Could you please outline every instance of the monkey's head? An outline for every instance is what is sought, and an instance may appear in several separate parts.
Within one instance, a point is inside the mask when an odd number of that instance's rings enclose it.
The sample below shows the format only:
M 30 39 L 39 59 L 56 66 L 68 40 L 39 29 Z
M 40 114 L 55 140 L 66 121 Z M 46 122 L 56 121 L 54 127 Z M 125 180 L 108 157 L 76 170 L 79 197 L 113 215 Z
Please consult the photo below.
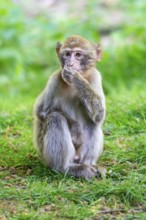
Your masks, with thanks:
M 94 45 L 84 38 L 76 35 L 70 36 L 72 37 L 67 38 L 64 44 L 58 43 L 57 42 L 56 51 L 58 56 L 60 60 L 62 68 L 67 67 L 69 67 L 77 71 L 82 71 L 87 70 L 93 66 L 95 66 L 96 62 L 101 60 L 101 53 L 102 53 L 101 49 L 98 45 Z

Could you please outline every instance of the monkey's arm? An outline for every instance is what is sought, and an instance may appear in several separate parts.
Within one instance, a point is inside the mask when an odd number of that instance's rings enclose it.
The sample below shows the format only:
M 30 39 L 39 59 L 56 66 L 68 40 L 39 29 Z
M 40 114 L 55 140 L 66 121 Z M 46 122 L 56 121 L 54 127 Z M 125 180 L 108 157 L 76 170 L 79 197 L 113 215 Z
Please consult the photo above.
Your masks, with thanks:
M 45 101 L 44 103 L 45 97 L 45 89 L 39 96 L 36 101 L 34 107 L 34 115 L 37 116 L 38 119 L 43 120 L 45 119 L 47 114 L 46 115 L 46 111 L 44 107 L 45 105 Z
M 53 98 L 54 93 L 55 95 L 55 91 L 57 84 L 56 86 L 57 82 L 57 74 L 56 74 L 52 76 L 49 80 L 45 88 L 42 92 L 38 97 L 34 106 L 34 113 L 37 117 L 37 118 L 41 120 L 45 120 L 49 113 L 52 109 L 51 109 Z
M 98 89 L 97 91 L 93 89 L 86 79 L 83 78 L 80 74 L 71 72 L 71 70 L 64 69 L 62 73 L 63 79 L 69 84 L 75 86 L 76 89 L 80 99 L 86 109 L 87 112 L 92 121 L 96 123 L 99 122 L 103 121 L 105 114 L 104 93 L 103 95 L 103 93 L 101 83 L 101 81 L 98 82 Z
M 85 107 L 88 114 L 92 120 L 92 121 L 96 123 L 97 122 L 101 122 L 103 120 L 104 114 L 104 107 L 102 101 L 102 97 L 95 92 L 90 85 L 83 77 L 78 74 L 75 77 L 75 86 L 78 92 L 79 96 L 81 100 L 81 101 Z

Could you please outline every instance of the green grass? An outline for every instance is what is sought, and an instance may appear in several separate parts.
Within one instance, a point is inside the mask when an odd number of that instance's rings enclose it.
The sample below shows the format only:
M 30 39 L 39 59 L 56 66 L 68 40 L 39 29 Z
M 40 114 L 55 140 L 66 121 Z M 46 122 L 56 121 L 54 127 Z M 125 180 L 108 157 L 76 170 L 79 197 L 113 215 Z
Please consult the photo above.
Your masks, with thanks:
M 19 93 L 12 97 L 7 98 L 6 104 L 1 102 L 0 121 L 0 211 L 1 220 L 4 216 L 8 219 L 32 219 L 88 219 L 109 219 L 114 216 L 118 219 L 145 219 L 146 215 L 145 211 L 146 203 L 146 133 L 145 129 L 146 125 L 146 95 L 143 87 L 139 88 L 133 86 L 132 90 L 124 89 L 116 90 L 107 95 L 107 118 L 104 126 L 105 140 L 105 147 L 104 152 L 99 162 L 99 164 L 107 169 L 107 177 L 102 180 L 95 179 L 88 181 L 77 179 L 63 175 L 54 171 L 49 170 L 41 164 L 39 157 L 33 146 L 32 124 L 33 120 L 32 113 L 32 108 L 36 94 L 32 92 L 32 94 L 24 96 L 23 92 L 24 86 L 18 85 Z M 3 96 L 9 91 L 3 91 Z M 36 84 L 38 83 L 36 78 Z

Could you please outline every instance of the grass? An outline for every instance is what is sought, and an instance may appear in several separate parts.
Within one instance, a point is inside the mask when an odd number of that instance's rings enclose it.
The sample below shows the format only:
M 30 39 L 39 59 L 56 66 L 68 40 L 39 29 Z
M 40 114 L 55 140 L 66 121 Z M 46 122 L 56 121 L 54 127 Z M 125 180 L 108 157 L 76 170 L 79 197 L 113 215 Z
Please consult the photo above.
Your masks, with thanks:
M 42 220 L 47 219 L 109 219 L 113 217 L 117 219 L 146 219 L 146 147 L 146 134 L 145 130 L 146 122 L 146 95 L 142 84 L 140 88 L 134 87 L 129 90 L 125 88 L 118 90 L 118 88 L 107 96 L 107 118 L 104 126 L 105 140 L 105 149 L 99 163 L 107 169 L 107 177 L 102 180 L 95 179 L 88 181 L 71 177 L 65 176 L 57 172 L 49 170 L 41 163 L 37 153 L 33 146 L 32 127 L 33 118 L 32 115 L 32 108 L 37 92 L 32 91 L 24 96 L 25 90 L 25 85 L 17 84 L 18 93 L 9 97 L 3 103 L 0 95 L 1 100 L 0 123 L 0 188 L 0 219 L 14 219 L 18 220 L 29 219 Z M 36 79 L 29 82 L 30 86 L 35 82 L 38 83 L 38 79 L 36 75 Z M 13 80 L 8 88 L 11 90 L 15 86 Z M 3 98 L 9 92 L 1 88 L 3 92 Z

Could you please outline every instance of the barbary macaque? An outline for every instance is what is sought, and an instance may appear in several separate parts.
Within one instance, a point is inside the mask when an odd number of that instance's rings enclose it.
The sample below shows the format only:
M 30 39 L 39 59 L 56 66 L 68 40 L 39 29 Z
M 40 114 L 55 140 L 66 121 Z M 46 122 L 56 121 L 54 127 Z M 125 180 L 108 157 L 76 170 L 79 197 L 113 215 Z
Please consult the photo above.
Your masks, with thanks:
M 102 87 L 101 73 L 96 68 L 96 61 L 100 61 L 101 57 L 101 48 L 97 45 L 92 44 L 87 40 L 82 37 L 74 35 L 68 38 L 63 44 L 57 42 L 56 51 L 61 64 L 60 70 L 56 71 L 50 78 L 45 88 L 36 101 L 34 109 L 35 119 L 34 125 L 35 129 L 35 143 L 41 155 L 43 161 L 46 163 L 49 168 L 78 177 L 82 177 L 86 179 L 99 175 L 98 169 L 96 163 L 103 151 L 103 134 L 102 127 L 105 116 L 105 99 Z

